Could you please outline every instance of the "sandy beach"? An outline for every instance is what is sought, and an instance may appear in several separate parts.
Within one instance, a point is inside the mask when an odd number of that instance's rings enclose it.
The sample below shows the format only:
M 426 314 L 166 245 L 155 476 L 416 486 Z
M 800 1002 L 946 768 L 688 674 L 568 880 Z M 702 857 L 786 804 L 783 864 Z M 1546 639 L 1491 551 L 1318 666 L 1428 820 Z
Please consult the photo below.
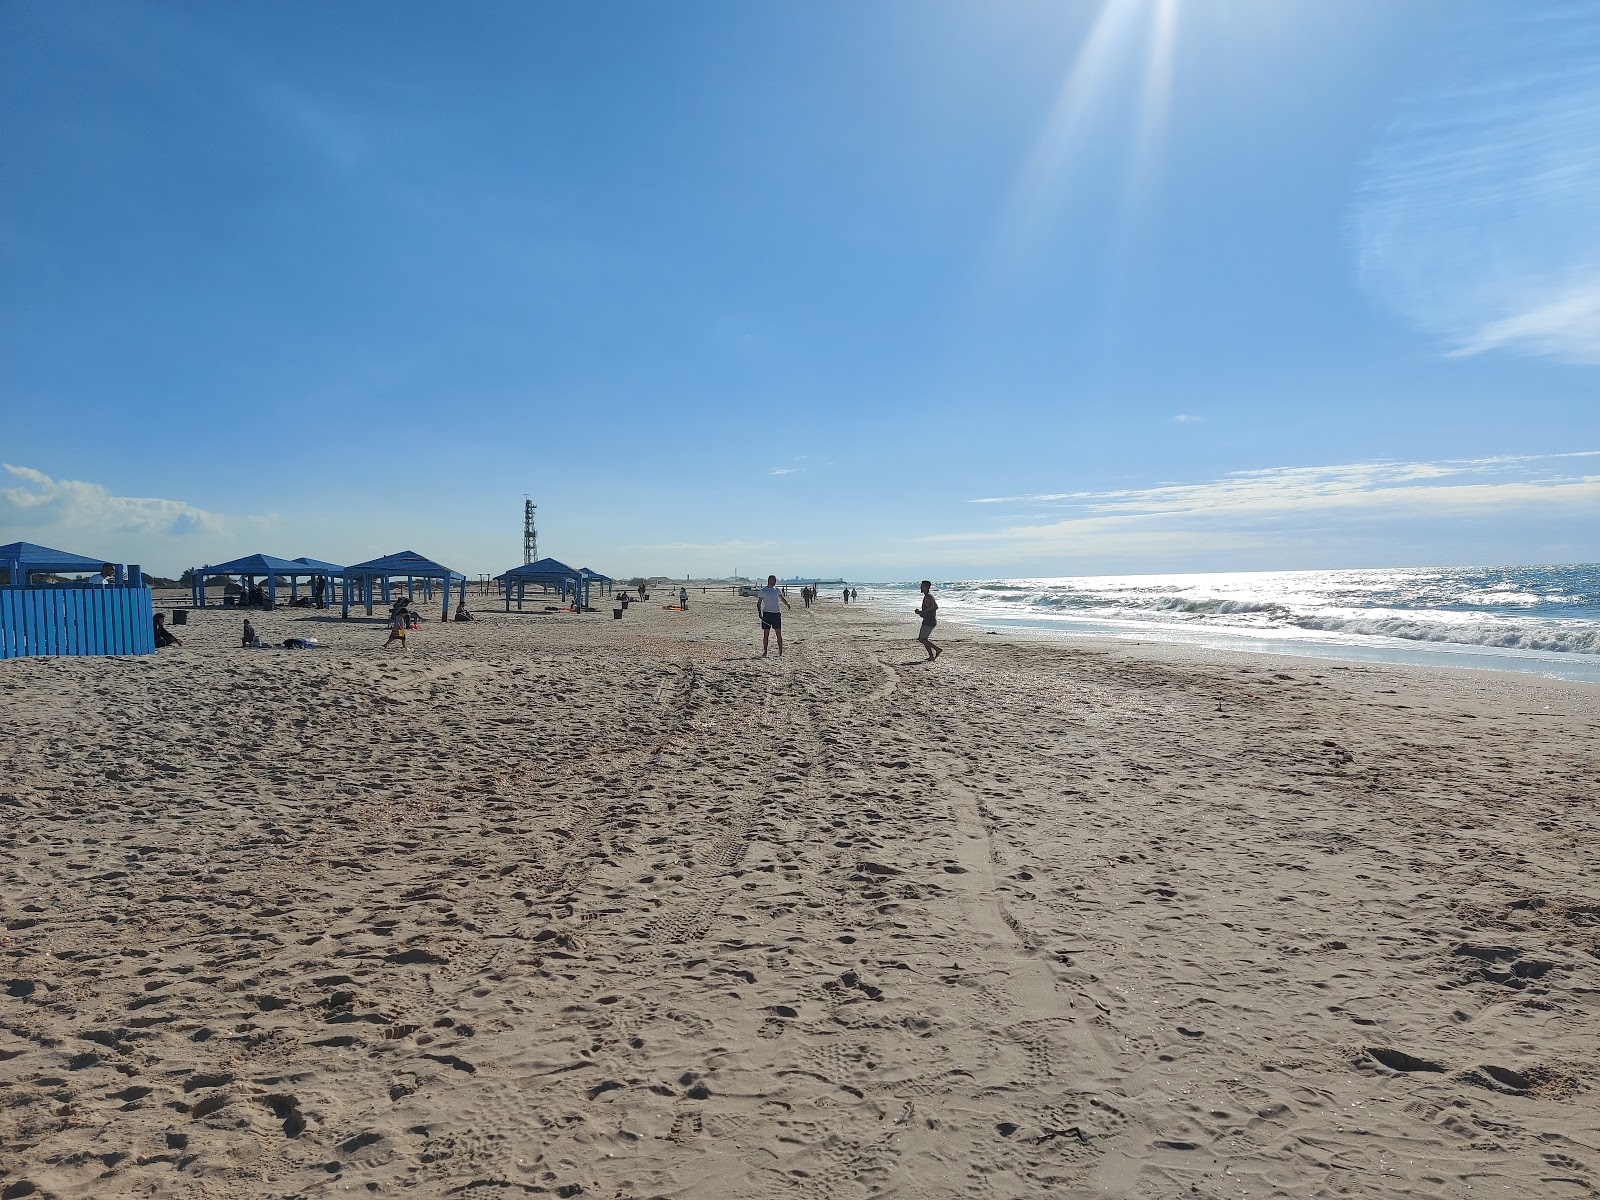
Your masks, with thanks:
M 285 610 L 252 617 L 263 638 L 319 637 L 319 651 L 240 650 L 238 614 L 208 609 L 177 630 L 188 645 L 144 658 L 0 663 L 3 1015 L 0 1025 L 0 1197 L 84 1197 L 941 1197 L 1594 1196 L 1600 1184 L 1600 689 L 1533 678 L 1001 637 L 940 625 L 947 655 L 930 667 L 912 640 L 916 622 L 833 601 L 786 614 L 787 654 L 761 660 L 754 602 L 722 596 L 595 615 L 482 610 L 473 625 L 427 623 L 405 651 L 381 651 L 382 621 Z

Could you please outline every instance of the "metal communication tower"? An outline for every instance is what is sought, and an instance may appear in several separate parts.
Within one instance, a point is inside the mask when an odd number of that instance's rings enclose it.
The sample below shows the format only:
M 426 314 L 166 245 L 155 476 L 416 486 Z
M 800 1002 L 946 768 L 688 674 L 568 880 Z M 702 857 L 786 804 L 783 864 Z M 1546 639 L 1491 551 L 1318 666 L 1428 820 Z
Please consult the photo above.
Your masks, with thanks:
M 535 523 L 536 506 L 531 500 L 525 498 L 524 515 L 524 564 L 535 562 L 538 558 L 537 533 Z

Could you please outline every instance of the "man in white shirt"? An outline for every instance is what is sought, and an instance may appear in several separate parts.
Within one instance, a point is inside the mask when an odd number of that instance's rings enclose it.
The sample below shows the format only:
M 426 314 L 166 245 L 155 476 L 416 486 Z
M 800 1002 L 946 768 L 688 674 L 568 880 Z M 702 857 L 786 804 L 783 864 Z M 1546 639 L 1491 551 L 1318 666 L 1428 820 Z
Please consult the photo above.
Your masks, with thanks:
M 766 586 L 758 590 L 758 610 L 761 619 L 763 638 L 763 657 L 767 656 L 770 635 L 776 631 L 779 657 L 783 652 L 783 639 L 781 629 L 781 614 L 780 603 L 783 608 L 789 607 L 787 599 L 778 588 L 775 575 L 769 575 Z
M 112 563 L 104 563 L 99 574 L 91 577 L 85 581 L 85 586 L 114 586 L 116 569 Z

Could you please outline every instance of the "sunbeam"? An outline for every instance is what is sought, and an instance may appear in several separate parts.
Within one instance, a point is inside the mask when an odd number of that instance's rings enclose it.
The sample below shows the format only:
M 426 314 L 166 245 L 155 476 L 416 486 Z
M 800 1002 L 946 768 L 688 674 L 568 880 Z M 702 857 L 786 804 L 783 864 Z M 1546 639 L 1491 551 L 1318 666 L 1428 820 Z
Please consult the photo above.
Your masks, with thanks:
M 999 217 L 985 271 L 990 289 L 1005 285 L 1065 221 L 1074 199 L 1074 182 L 1086 168 L 1090 141 L 1111 132 L 1120 135 L 1121 204 L 1125 213 L 1135 209 L 1154 174 L 1169 110 L 1177 27 L 1177 0 L 1105 0 L 1066 72 L 1030 154 L 1019 171 Z

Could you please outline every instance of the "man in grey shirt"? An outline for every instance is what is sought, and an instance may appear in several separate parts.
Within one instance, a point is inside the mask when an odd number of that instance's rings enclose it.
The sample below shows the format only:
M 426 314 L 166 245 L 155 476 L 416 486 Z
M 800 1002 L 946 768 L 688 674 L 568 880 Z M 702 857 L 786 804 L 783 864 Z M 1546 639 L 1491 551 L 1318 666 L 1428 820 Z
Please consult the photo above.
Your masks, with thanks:
M 783 608 L 789 608 L 787 599 L 777 586 L 776 575 L 769 575 L 766 586 L 758 590 L 758 610 L 761 619 L 763 638 L 763 657 L 767 656 L 770 636 L 776 631 L 779 657 L 783 652 L 783 638 L 781 630 L 781 615 L 780 603 Z

